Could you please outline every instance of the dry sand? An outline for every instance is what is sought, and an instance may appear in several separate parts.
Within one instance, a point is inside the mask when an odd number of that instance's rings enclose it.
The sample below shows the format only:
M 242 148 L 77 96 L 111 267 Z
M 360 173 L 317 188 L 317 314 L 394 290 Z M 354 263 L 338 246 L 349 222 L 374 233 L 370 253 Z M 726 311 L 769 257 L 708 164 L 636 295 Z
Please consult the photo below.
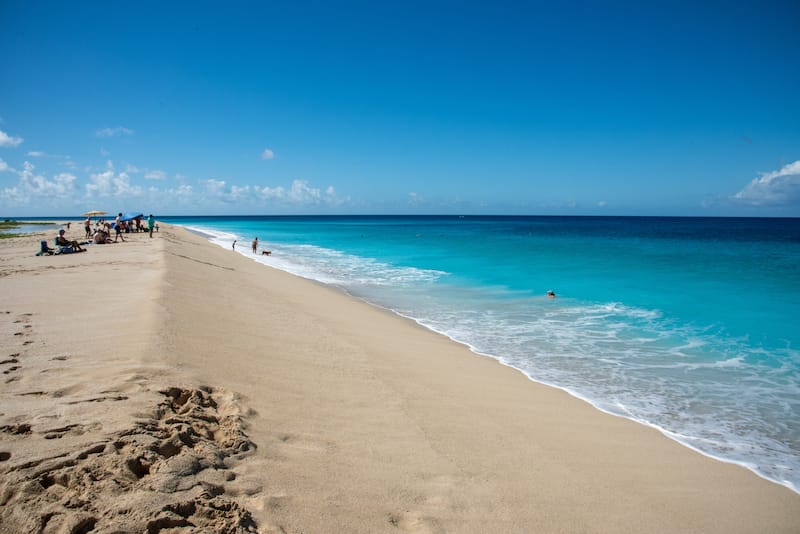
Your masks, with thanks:
M 83 254 L 37 257 L 39 236 L 0 240 L 0 532 L 151 532 L 168 531 L 328 533 L 433 532 L 475 533 L 592 532 L 800 532 L 800 495 L 740 468 L 706 458 L 645 427 L 601 412 L 561 391 L 531 382 L 523 375 L 403 319 L 317 284 L 268 268 L 181 229 L 161 223 L 161 233 L 132 235 L 126 243 L 91 247 Z M 83 225 L 73 225 L 70 239 L 80 239 Z

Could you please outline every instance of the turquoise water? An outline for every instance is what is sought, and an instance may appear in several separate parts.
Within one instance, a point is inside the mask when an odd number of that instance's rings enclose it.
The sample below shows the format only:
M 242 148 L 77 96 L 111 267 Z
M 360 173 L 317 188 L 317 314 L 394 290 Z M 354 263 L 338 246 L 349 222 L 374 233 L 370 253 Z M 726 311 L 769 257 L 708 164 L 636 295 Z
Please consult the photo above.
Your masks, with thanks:
M 752 219 L 533 217 L 205 217 L 164 219 L 210 235 L 212 240 L 227 249 L 238 238 L 238 251 L 263 263 L 338 287 L 351 294 L 397 312 L 518 369 L 535 380 L 560 387 L 602 409 L 659 428 L 665 434 L 708 455 L 747 466 L 763 476 L 796 490 L 800 487 L 800 327 L 800 219 Z M 273 256 L 251 256 L 249 246 L 256 235 Z M 554 300 L 544 296 L 550 288 L 559 296 Z

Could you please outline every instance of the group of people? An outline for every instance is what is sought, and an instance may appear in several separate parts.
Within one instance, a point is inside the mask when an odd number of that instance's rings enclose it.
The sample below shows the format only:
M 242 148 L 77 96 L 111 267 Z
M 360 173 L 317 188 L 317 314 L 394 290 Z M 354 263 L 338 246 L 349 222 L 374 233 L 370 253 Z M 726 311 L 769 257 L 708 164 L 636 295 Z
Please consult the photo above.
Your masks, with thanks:
M 141 216 L 122 222 L 122 213 L 119 213 L 113 223 L 109 222 L 102 218 L 93 223 L 91 217 L 87 216 L 84 223 L 86 241 L 81 243 L 76 240 L 71 240 L 66 237 L 66 230 L 70 228 L 71 222 L 65 223 L 66 229 L 61 227 L 55 239 L 55 248 L 50 247 L 47 240 L 41 241 L 41 249 L 36 256 L 43 255 L 61 254 L 73 252 L 83 252 L 87 250 L 80 245 L 93 244 L 104 244 L 115 243 L 120 240 L 125 241 L 122 233 L 139 232 L 149 232 L 152 239 L 154 230 L 158 231 L 158 225 L 151 213 L 147 221 L 147 227 L 143 226 Z M 112 228 L 115 234 L 113 241 L 111 238 Z
M 86 235 L 86 239 L 90 240 L 96 244 L 116 243 L 120 240 L 125 241 L 123 233 L 142 232 L 148 231 L 152 239 L 154 229 L 159 228 L 152 214 L 149 215 L 147 222 L 147 227 L 143 226 L 142 221 L 142 216 L 126 221 L 122 221 L 122 213 L 120 212 L 112 223 L 101 218 L 96 221 L 93 228 L 91 217 L 87 217 L 84 222 L 84 226 Z M 113 241 L 111 238 L 112 228 L 115 234 Z

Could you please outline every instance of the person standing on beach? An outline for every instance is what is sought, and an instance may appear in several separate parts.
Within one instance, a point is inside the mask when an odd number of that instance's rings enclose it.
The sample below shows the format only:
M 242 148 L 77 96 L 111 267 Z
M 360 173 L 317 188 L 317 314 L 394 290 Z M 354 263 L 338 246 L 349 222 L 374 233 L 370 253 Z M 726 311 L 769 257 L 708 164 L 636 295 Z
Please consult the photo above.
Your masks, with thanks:
M 86 235 L 86 239 L 90 239 L 92 235 L 91 226 L 91 218 L 89 217 L 88 216 L 84 222 L 85 231 Z
M 235 247 L 237 240 L 234 240 L 232 246 L 232 250 L 235 251 Z
M 258 237 L 257 237 L 253 240 L 252 245 L 252 251 L 255 255 L 257 253 L 258 239 Z
M 153 232 L 155 224 L 155 222 L 153 214 L 150 214 L 148 219 L 149 237 L 152 238 L 153 236 Z
M 122 222 L 121 221 L 122 213 L 120 212 L 116 218 L 115 221 L 115 237 L 114 242 L 117 242 L 118 239 L 120 239 L 124 242 L 125 241 L 121 234 L 122 227 L 121 229 Z

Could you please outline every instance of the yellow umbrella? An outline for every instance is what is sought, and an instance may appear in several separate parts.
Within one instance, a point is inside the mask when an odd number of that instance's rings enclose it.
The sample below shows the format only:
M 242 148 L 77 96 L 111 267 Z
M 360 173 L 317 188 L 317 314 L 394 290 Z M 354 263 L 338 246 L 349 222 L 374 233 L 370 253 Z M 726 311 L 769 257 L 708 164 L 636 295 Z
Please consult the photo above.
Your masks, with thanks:
M 91 217 L 108 214 L 104 211 L 100 211 L 94 210 L 96 211 L 90 211 L 83 214 L 87 217 Z

